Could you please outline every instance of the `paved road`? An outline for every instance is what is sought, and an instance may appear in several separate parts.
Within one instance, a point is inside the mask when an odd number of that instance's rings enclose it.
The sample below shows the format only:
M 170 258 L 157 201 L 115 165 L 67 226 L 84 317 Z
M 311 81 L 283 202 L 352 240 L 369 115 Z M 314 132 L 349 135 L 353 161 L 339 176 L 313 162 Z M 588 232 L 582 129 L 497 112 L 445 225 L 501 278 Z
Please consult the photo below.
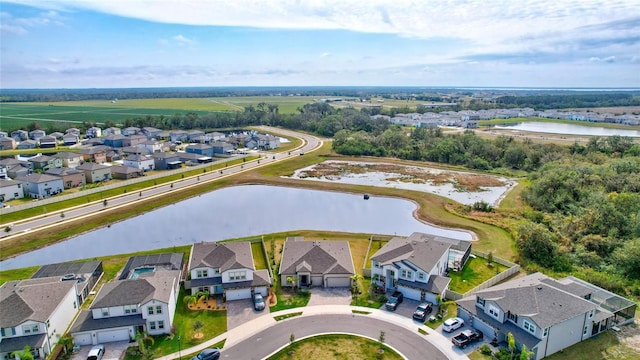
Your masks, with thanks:
M 263 359 L 270 355 L 289 342 L 292 332 L 297 340 L 312 335 L 326 333 L 349 333 L 362 335 L 374 339 L 378 339 L 381 331 L 385 331 L 385 344 L 391 347 L 402 354 L 408 359 L 445 360 L 449 358 L 427 340 L 425 336 L 417 332 L 370 316 L 354 315 L 315 315 L 280 321 L 266 330 L 260 332 L 251 337 L 228 348 L 224 348 L 222 352 L 222 359 Z
M 8 226 L 12 229 L 10 233 L 0 232 L 0 241 L 17 237 L 36 230 L 53 227 L 63 223 L 93 216 L 102 212 L 126 206 L 135 202 L 161 196 L 170 196 L 171 192 L 182 188 L 189 187 L 227 177 L 240 172 L 247 171 L 279 161 L 284 161 L 300 154 L 313 151 L 322 145 L 322 141 L 316 137 L 309 135 L 286 130 L 267 127 L 258 127 L 262 130 L 302 139 L 304 144 L 295 150 L 278 153 L 261 153 L 261 159 L 227 167 L 221 170 L 207 172 L 197 176 L 193 176 L 169 183 L 159 185 L 139 191 L 105 199 L 79 206 L 49 213 L 46 212 L 46 205 L 43 206 L 43 215 L 14 222 L 10 224 L 0 224 L 0 230 Z

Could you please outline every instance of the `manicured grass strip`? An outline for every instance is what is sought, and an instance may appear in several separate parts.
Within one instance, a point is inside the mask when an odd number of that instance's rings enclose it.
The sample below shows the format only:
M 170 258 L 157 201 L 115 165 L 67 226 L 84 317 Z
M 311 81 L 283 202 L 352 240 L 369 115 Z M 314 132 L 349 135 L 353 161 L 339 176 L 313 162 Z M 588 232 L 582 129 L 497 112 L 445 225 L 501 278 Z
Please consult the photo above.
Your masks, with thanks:
M 297 341 L 284 348 L 275 354 L 268 358 L 268 360 L 301 359 L 327 360 L 332 359 L 371 359 L 396 360 L 403 359 L 399 354 L 387 346 L 376 341 L 369 339 L 357 336 L 338 334 L 331 334 L 312 337 Z M 378 351 L 382 348 L 382 352 Z
M 5 282 L 30 278 L 40 268 L 38 265 L 33 267 L 29 267 L 20 269 L 0 271 L 0 285 L 4 284 Z
M 371 312 L 358 310 L 352 310 L 352 313 L 357 314 L 367 315 L 371 314 Z
M 267 270 L 267 262 L 266 255 L 263 250 L 262 242 L 252 242 L 251 247 L 252 255 L 256 269 L 257 270 Z
M 506 266 L 493 262 L 488 267 L 486 259 L 478 257 L 472 258 L 471 256 L 461 271 L 455 272 L 450 270 L 448 276 L 452 279 L 449 287 L 453 291 L 463 294 L 479 285 L 485 281 L 506 270 Z
M 295 317 L 302 315 L 302 312 L 294 312 L 296 313 L 292 313 L 283 315 L 276 316 L 275 315 L 274 320 L 279 321 L 290 318 Z
M 427 336 L 425 335 L 429 335 L 427 331 L 421 328 L 418 328 L 418 332 L 421 334 Z

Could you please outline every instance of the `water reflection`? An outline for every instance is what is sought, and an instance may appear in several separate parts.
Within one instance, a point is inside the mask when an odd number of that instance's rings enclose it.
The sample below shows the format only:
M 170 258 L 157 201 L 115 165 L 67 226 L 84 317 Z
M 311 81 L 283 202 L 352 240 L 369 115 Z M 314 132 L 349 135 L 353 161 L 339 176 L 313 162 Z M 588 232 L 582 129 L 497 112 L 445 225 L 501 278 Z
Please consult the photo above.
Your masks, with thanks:
M 617 129 L 579 125 L 558 123 L 536 122 L 523 122 L 525 123 L 520 123 L 505 125 L 498 125 L 494 128 L 547 133 L 577 135 L 600 136 L 611 136 L 616 135 L 630 137 L 640 137 L 640 130 Z
M 363 200 L 363 196 L 334 192 L 259 185 L 224 188 L 159 209 L 70 239 L 60 243 L 0 262 L 0 269 L 4 270 L 51 263 L 189 244 L 201 241 L 212 241 L 296 230 L 318 230 L 360 233 L 409 235 L 413 232 L 421 232 L 467 240 L 471 238 L 468 232 L 438 228 L 418 221 L 412 215 L 417 206 L 408 200 L 372 196 L 369 200 Z

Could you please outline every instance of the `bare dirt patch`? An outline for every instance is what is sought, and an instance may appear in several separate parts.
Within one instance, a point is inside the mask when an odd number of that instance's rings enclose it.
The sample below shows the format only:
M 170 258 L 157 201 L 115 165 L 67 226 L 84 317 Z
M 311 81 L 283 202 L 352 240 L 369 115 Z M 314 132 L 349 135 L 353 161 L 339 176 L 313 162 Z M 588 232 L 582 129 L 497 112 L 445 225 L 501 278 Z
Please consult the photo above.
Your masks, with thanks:
M 633 324 L 631 325 L 627 325 L 620 328 L 620 332 L 616 333 L 616 337 L 617 337 L 619 341 L 631 349 L 635 349 L 640 355 L 640 326 Z
M 217 300 L 214 298 L 210 298 L 206 299 L 201 299 L 194 303 L 190 303 L 187 307 L 191 310 L 225 310 L 226 306 L 222 303 L 218 304 Z

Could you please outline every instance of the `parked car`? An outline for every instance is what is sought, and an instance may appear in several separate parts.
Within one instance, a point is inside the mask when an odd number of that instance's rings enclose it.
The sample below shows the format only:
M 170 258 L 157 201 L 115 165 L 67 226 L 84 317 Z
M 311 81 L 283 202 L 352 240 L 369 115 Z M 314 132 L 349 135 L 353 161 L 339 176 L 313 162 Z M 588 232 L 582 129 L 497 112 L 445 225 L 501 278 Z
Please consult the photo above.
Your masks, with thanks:
M 260 293 L 256 293 L 253 298 L 254 308 L 257 311 L 261 311 L 265 309 L 265 302 L 263 297 Z
M 403 300 L 403 295 L 400 291 L 395 291 L 388 299 L 385 305 L 385 308 L 390 311 L 395 311 L 397 307 Z
M 87 360 L 100 360 L 103 358 L 105 351 L 105 346 L 101 344 L 97 344 L 92 347 L 89 352 L 87 358 Z
M 423 322 L 424 322 L 428 314 L 431 313 L 432 309 L 432 304 L 430 303 L 421 303 L 414 312 L 413 315 L 413 319 L 419 320 Z
M 219 348 L 208 348 L 203 350 L 198 354 L 190 360 L 218 360 L 220 357 L 220 352 Z
M 468 345 L 472 343 L 483 339 L 483 333 L 475 329 L 467 329 L 469 330 L 464 330 L 456 335 L 451 339 L 453 344 L 459 347 L 464 348 Z
M 456 317 L 452 318 L 450 318 L 444 321 L 443 324 L 443 331 L 447 332 L 451 332 L 458 329 L 463 326 L 464 326 L 464 320 L 460 318 Z

